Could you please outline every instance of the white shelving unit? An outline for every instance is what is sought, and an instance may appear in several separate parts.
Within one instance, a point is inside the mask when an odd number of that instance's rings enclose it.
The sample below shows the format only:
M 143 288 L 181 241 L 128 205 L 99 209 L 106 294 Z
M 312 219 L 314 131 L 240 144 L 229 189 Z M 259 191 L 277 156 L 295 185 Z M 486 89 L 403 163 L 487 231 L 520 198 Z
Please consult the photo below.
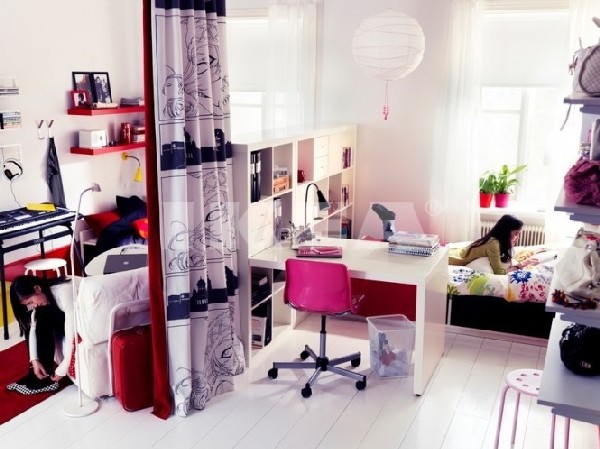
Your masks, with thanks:
M 576 375 L 566 368 L 561 361 L 559 343 L 563 331 L 570 323 L 577 323 L 600 328 L 600 310 L 584 310 L 568 308 L 552 302 L 552 298 L 548 297 L 546 304 L 546 310 L 556 313 L 548 343 L 545 361 L 543 378 L 537 402 L 551 407 L 554 413 L 574 419 L 600 425 L 600 378 Z M 571 214 L 571 219 L 595 225 L 600 224 L 600 207 L 580 205 L 567 201 L 561 191 L 555 206 L 555 210 Z M 565 98 L 565 103 L 581 105 L 581 113 L 586 114 L 600 115 L 600 98 L 589 98 L 573 96 Z M 584 127 L 588 122 L 584 120 Z
M 252 315 L 270 303 L 272 322 L 269 328 L 273 340 L 280 332 L 300 322 L 301 318 L 282 302 L 285 272 L 250 266 L 248 258 L 271 246 L 286 243 L 277 241 L 275 212 L 280 209 L 280 227 L 290 228 L 290 222 L 299 225 L 304 224 L 306 211 L 315 233 L 330 237 L 352 236 L 346 230 L 352 226 L 353 216 L 353 197 L 355 188 L 356 138 L 357 126 L 344 124 L 264 131 L 233 138 L 234 199 L 237 207 L 239 282 L 242 339 L 248 365 L 258 349 L 252 347 Z M 267 276 L 270 288 L 268 296 L 252 303 L 252 273 L 260 273 Z M 257 152 L 260 156 L 260 167 L 259 196 L 252 193 L 252 159 Z M 331 205 L 328 211 L 318 212 L 316 189 L 311 186 L 305 204 L 305 194 L 310 183 L 315 183 Z M 274 175 L 287 169 L 289 186 L 283 188 Z M 304 182 L 298 181 L 298 170 L 304 172 Z

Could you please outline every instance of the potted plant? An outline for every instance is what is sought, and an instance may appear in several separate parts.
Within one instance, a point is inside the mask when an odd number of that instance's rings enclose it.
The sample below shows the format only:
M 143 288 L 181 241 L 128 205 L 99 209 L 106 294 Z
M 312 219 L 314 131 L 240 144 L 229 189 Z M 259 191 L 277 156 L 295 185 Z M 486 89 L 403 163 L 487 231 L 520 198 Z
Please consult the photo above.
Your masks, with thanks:
M 519 181 L 517 175 L 525 169 L 527 165 L 519 165 L 512 169 L 509 169 L 508 165 L 503 164 L 500 171 L 496 176 L 497 183 L 496 186 L 496 191 L 494 194 L 495 207 L 507 207 L 510 194 L 512 193 L 512 187 L 518 184 Z
M 488 171 L 479 178 L 479 180 L 480 207 L 486 208 L 490 207 L 492 198 L 497 190 L 497 180 L 495 174 Z

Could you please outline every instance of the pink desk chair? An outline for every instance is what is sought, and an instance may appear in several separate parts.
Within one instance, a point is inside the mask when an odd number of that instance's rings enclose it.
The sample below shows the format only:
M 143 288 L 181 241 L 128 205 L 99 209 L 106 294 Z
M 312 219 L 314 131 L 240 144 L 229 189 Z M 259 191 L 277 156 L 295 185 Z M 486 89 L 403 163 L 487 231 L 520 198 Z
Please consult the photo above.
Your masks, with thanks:
M 312 386 L 322 372 L 329 371 L 356 380 L 356 389 L 363 390 L 366 386 L 366 376 L 337 366 L 343 363 L 350 362 L 352 367 L 359 367 L 362 355 L 358 352 L 342 357 L 329 359 L 326 354 L 326 316 L 346 314 L 352 312 L 352 299 L 349 274 L 346 266 L 342 264 L 296 259 L 287 259 L 286 264 L 286 281 L 284 293 L 284 302 L 296 310 L 321 314 L 320 347 L 318 356 L 307 344 L 300 355 L 302 362 L 274 362 L 272 368 L 268 372 L 268 376 L 273 379 L 277 378 L 279 369 L 293 369 L 297 368 L 314 369 L 313 373 L 301 391 L 302 396 L 308 399 L 312 394 Z M 309 356 L 313 361 L 305 361 Z

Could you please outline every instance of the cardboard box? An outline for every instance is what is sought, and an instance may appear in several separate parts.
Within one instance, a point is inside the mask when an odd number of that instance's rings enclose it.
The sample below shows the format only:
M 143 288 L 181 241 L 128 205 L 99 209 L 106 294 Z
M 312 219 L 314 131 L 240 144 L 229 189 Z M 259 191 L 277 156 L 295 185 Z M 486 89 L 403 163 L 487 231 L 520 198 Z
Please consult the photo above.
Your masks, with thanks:
M 275 194 L 281 192 L 290 188 L 289 175 L 284 175 L 286 176 L 281 176 L 273 179 L 273 193 Z

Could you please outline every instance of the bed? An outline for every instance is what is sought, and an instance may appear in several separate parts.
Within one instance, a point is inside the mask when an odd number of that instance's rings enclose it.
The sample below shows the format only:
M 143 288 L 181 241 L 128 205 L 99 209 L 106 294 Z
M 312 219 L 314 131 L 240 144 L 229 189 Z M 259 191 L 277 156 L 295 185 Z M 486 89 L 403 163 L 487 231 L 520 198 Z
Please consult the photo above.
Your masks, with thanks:
M 545 311 L 545 303 L 551 284 L 556 262 L 562 250 L 536 246 L 515 248 L 515 257 L 519 262 L 533 256 L 539 260 L 539 264 L 511 272 L 505 275 L 494 275 L 487 259 L 479 259 L 466 266 L 448 266 L 448 324 L 477 329 L 490 330 L 541 338 L 548 338 L 554 314 Z

